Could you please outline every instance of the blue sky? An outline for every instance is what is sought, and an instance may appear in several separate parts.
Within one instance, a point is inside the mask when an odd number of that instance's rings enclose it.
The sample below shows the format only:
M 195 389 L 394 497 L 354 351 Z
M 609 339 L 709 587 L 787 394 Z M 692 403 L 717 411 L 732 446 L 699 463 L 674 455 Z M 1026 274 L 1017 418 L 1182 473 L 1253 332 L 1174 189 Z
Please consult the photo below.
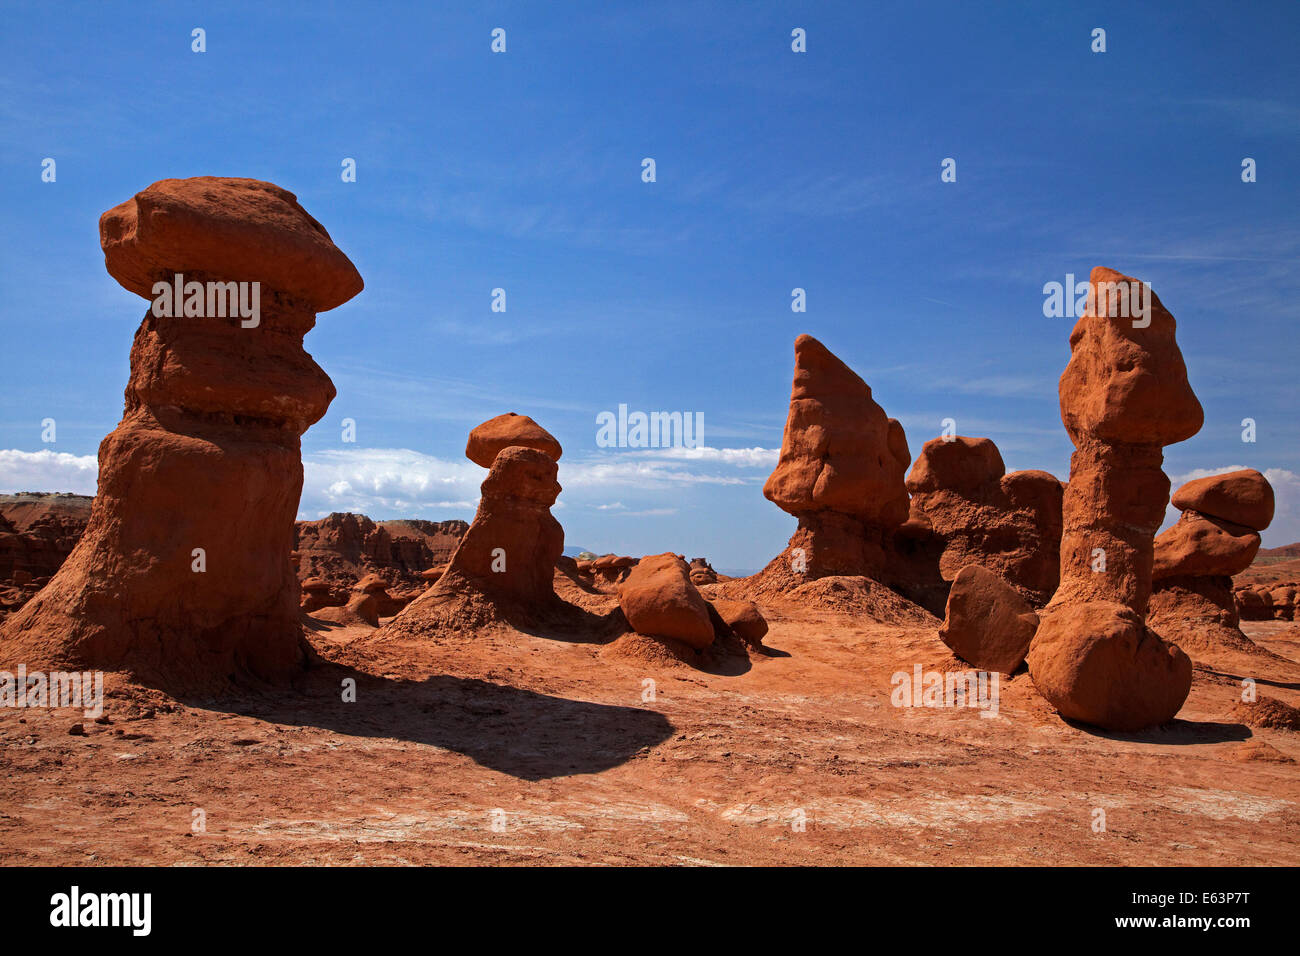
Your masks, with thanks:
M 1069 442 L 1060 423 L 1055 383 L 1068 357 L 1069 319 L 1043 317 L 1043 284 L 1105 264 L 1149 281 L 1179 321 L 1179 340 L 1207 419 L 1199 436 L 1165 451 L 1173 480 L 1230 467 L 1259 467 L 1275 481 L 1281 511 L 1264 544 L 1300 540 L 1300 436 L 1295 403 L 1300 242 L 1300 7 L 1293 3 L 1129 3 L 509 4 L 315 4 L 290 14 L 251 4 L 157 3 L 7 4 L 0 46 L 0 132 L 3 192 L 0 323 L 7 358 L 0 396 L 0 490 L 93 490 L 97 443 L 119 420 L 131 337 L 147 306 L 106 274 L 96 232 L 98 215 L 159 178 L 212 174 L 265 178 L 295 192 L 365 276 L 365 292 L 321 318 L 305 345 L 339 388 L 329 414 L 304 437 L 304 517 L 351 509 L 377 517 L 471 517 L 483 471 L 462 457 L 467 430 L 504 410 L 530 414 L 562 441 L 560 517 L 569 544 L 622 553 L 686 552 L 725 568 L 757 568 L 782 549 L 795 521 L 761 497 L 787 414 L 794 336 L 812 332 L 861 374 L 887 412 L 904 423 L 913 454 L 952 417 L 960 434 L 992 437 L 1009 465 L 1068 475 Z M 624 403 L 632 410 L 703 412 L 707 450 L 694 453 L 597 448 L 595 417 Z M 807 313 L 790 311 L 792 288 L 807 289 Z M 1258 182 L 1241 182 L 1242 158 L 1257 160 Z M 790 51 L 793 28 L 807 30 L 807 53 Z M 57 160 L 57 182 L 41 182 L 42 158 Z M 940 182 L 940 162 L 956 159 L 957 182 Z M 192 28 L 206 29 L 207 52 L 191 52 Z M 494 27 L 506 29 L 507 52 L 489 50 Z M 641 182 L 642 158 L 655 158 L 657 182 Z M 357 443 L 340 441 L 345 417 L 357 420 Z M 1090 51 L 1093 28 L 1106 29 L 1107 52 Z M 43 418 L 57 420 L 57 442 L 41 442 Z M 340 180 L 343 158 L 357 160 L 357 182 Z M 1257 420 L 1257 442 L 1241 442 L 1244 417 Z M 496 287 L 506 289 L 507 312 L 489 310 Z

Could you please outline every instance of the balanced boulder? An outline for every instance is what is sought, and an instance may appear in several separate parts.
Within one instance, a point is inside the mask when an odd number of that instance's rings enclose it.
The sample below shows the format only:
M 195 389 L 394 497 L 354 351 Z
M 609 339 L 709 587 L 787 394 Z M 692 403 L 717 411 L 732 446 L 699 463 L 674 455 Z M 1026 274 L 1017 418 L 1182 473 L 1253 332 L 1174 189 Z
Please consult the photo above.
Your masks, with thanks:
M 1254 469 L 1242 469 L 1236 471 L 1195 479 L 1181 486 L 1172 496 L 1171 503 L 1183 512 L 1195 512 L 1259 531 L 1267 528 L 1273 519 L 1275 507 L 1275 495 L 1272 487 L 1264 475 Z
M 553 578 L 555 565 L 563 551 L 564 531 L 550 511 L 560 492 L 555 459 L 540 450 L 510 445 L 499 452 L 481 488 L 481 499 L 475 518 L 441 579 L 426 595 L 468 584 L 475 590 L 524 604 L 543 605 L 555 599 Z
M 1231 576 L 1242 572 L 1252 563 L 1261 543 L 1260 533 L 1272 519 L 1275 498 L 1270 484 L 1260 472 L 1247 469 L 1194 480 L 1178 489 L 1172 497 L 1173 504 L 1184 509 L 1179 521 L 1155 539 L 1152 594 L 1147 621 L 1185 650 L 1210 651 L 1224 646 L 1247 651 L 1259 650 L 1239 628 L 1238 602 L 1233 594 Z
M 469 435 L 465 454 L 470 460 L 483 467 L 490 468 L 501 450 L 512 446 L 531 448 L 541 452 L 554 461 L 558 461 L 562 454 L 561 446 L 555 438 L 528 416 L 511 412 L 495 417 L 474 428 Z

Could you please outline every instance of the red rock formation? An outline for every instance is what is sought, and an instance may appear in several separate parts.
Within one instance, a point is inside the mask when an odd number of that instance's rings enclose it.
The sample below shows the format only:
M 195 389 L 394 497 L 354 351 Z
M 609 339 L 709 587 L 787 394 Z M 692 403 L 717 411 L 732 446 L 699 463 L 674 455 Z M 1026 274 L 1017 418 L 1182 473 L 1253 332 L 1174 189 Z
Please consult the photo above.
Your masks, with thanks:
M 699 585 L 718 583 L 718 575 L 705 558 L 695 558 L 689 562 L 689 573 L 692 583 Z
M 1273 489 L 1260 472 L 1248 469 L 1191 481 L 1173 493 L 1173 503 L 1184 510 L 1178 522 L 1156 538 L 1153 571 L 1154 588 L 1147 621 L 1184 649 L 1211 650 L 1224 646 L 1247 651 L 1259 650 L 1240 630 L 1237 603 L 1232 592 L 1232 576 L 1248 568 L 1260 548 L 1260 532 L 1271 522 L 1274 508 Z
M 1013 674 L 1025 658 L 1038 625 L 1038 615 L 1022 595 L 998 574 L 980 565 L 968 565 L 955 577 L 947 602 L 945 619 L 939 630 L 939 636 L 957 656 L 982 670 Z
M 1274 616 L 1271 593 L 1267 587 L 1257 586 L 1247 586 L 1240 588 L 1234 588 L 1233 595 L 1239 620 L 1272 620 Z
M 309 613 L 325 607 L 336 605 L 340 603 L 331 592 L 330 584 L 324 578 L 310 578 L 301 583 L 302 597 L 300 604 L 300 610 Z
M 1195 512 L 1259 531 L 1267 528 L 1273 519 L 1275 507 L 1275 496 L 1271 485 L 1261 473 L 1254 469 L 1243 469 L 1237 471 L 1205 477 L 1188 482 L 1175 491 L 1171 499 L 1172 505 L 1185 512 Z
M 896 528 L 908 518 L 908 498 L 903 479 L 911 459 L 902 427 L 874 402 L 868 385 L 814 337 L 802 334 L 795 341 L 795 368 L 790 405 L 779 462 L 763 488 L 765 496 L 800 521 L 784 552 L 759 575 L 765 586 L 788 589 L 826 575 L 880 575 L 887 563 L 885 546 Z
M 88 496 L 68 494 L 24 493 L 11 495 L 0 495 L 0 581 L 11 580 L 15 571 L 25 571 L 34 579 L 52 577 L 75 546 L 88 522 L 93 499 Z
M 302 666 L 305 659 L 296 579 L 289 561 L 302 478 L 299 436 L 324 414 L 335 393 L 329 378 L 302 348 L 318 312 L 335 308 L 362 290 L 362 279 L 323 228 L 284 189 L 253 179 L 162 180 L 101 216 L 100 233 L 107 269 L 124 287 L 149 299 L 155 285 L 183 272 L 186 282 L 260 282 L 260 323 L 246 328 L 239 317 L 146 315 L 134 339 L 123 420 L 100 446 L 98 491 L 84 536 L 45 590 L 0 627 L 0 651 L 5 659 L 134 672 L 140 679 L 173 688 L 212 686 L 242 673 L 273 680 Z
M 688 566 L 682 556 L 666 553 L 642 558 L 619 587 L 619 605 L 628 622 L 637 633 L 648 636 L 673 638 L 684 642 L 697 649 L 707 648 L 716 637 L 709 611 L 709 605 L 690 581 Z
M 637 564 L 638 559 L 632 557 L 610 554 L 599 557 L 592 562 L 592 570 L 595 584 L 607 589 L 617 585 L 627 578 L 631 568 Z
M 1055 591 L 1059 577 L 1063 485 L 1053 476 L 1043 471 L 1019 471 L 1007 475 L 1000 453 L 991 439 L 955 436 L 951 439 L 937 438 L 925 443 L 905 482 L 911 498 L 909 523 L 899 535 L 919 537 L 921 528 L 939 540 L 938 567 L 943 581 L 951 582 L 966 567 L 975 563 L 996 573 L 1034 605 L 1042 607 Z
M 499 453 L 481 487 L 481 500 L 474 519 L 442 576 L 383 629 L 387 635 L 417 635 L 451 622 L 459 626 L 505 621 L 520 622 L 535 620 L 557 610 L 561 602 L 554 590 L 555 567 L 563 552 L 564 531 L 549 511 L 561 490 L 555 460 L 539 450 L 511 445 Z
M 1063 716 L 1113 730 L 1133 730 L 1172 720 L 1190 691 L 1192 662 L 1181 650 L 1162 641 L 1145 623 L 1154 557 L 1154 534 L 1162 520 L 1170 487 L 1162 469 L 1162 446 L 1188 439 L 1200 429 L 1204 414 L 1187 380 L 1185 365 L 1175 339 L 1176 321 L 1152 293 L 1147 317 L 1135 320 L 1108 308 L 1107 284 L 1136 281 L 1105 268 L 1092 271 L 1089 308 L 1070 333 L 1071 358 L 1058 386 L 1062 419 L 1074 445 L 1070 481 L 1065 492 L 1060 585 L 1043 614 L 1027 659 L 1034 684 Z
M 490 468 L 501 450 L 512 446 L 532 448 L 541 452 L 558 462 L 562 454 L 561 446 L 553 436 L 529 417 L 512 412 L 501 415 L 487 421 L 474 428 L 469 435 L 465 454 L 470 460 L 483 467 Z
M 1274 619 L 1281 620 L 1296 620 L 1297 594 L 1299 590 L 1295 584 L 1285 584 L 1273 588 L 1270 592 L 1270 599 Z

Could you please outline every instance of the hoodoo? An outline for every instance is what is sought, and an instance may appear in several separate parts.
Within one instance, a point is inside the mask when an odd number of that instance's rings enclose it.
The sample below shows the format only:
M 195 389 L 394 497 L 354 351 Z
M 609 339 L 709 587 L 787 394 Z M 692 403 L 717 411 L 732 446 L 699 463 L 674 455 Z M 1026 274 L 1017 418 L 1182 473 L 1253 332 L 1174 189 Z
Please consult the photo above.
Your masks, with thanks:
M 1208 650 L 1221 645 L 1254 652 L 1259 649 L 1240 631 L 1238 607 L 1232 591 L 1232 576 L 1245 570 L 1255 558 L 1261 543 L 1260 532 L 1271 524 L 1274 508 L 1274 491 L 1263 474 L 1251 468 L 1190 481 L 1175 492 L 1171 502 L 1183 511 L 1179 521 L 1156 538 L 1149 622 L 1184 649 Z
M 149 300 L 178 274 L 220 291 L 256 287 L 259 318 L 252 326 L 233 309 L 211 309 L 210 296 L 195 296 L 182 310 L 150 308 L 134 337 L 123 419 L 99 448 L 98 490 L 85 533 L 48 586 L 0 629 L 0 653 L 4 658 L 131 672 L 144 681 L 175 689 L 209 686 L 243 676 L 276 680 L 305 663 L 297 579 L 289 560 L 302 481 L 300 435 L 326 412 L 336 392 L 330 379 L 303 348 L 303 337 L 315 324 L 316 314 L 339 306 L 363 290 L 362 277 L 318 222 L 284 188 L 252 179 L 200 177 L 159 181 L 100 217 L 100 235 L 107 269 L 125 288 Z
M 909 500 L 903 480 L 911 460 L 903 428 L 873 400 L 870 387 L 822 343 L 806 333 L 795 340 L 795 367 L 790 405 L 778 464 L 763 488 L 768 499 L 798 519 L 798 526 L 785 551 L 768 565 L 760 577 L 779 588 L 790 588 L 827 575 L 881 576 L 887 563 L 886 548 L 893 531 L 908 518 Z
M 1052 475 L 1042 471 L 1018 471 L 1007 474 L 1000 452 L 991 439 L 954 436 L 926 441 L 905 482 L 911 495 L 909 524 L 897 537 L 930 538 L 936 541 L 920 553 L 938 553 L 938 569 L 943 580 L 951 583 L 966 566 L 978 565 L 998 574 L 1033 606 L 1045 605 L 1058 585 L 1063 485 Z
M 509 415 L 490 420 L 471 431 L 466 455 L 479 463 L 503 441 L 519 440 L 528 444 L 507 444 L 497 449 L 485 481 L 476 515 L 441 576 L 381 631 L 381 635 L 420 635 L 443 626 L 462 628 L 501 622 L 532 623 L 573 610 L 554 593 L 554 574 L 564 546 L 564 529 L 549 511 L 562 489 L 557 480 L 557 460 L 562 453 L 559 444 L 527 416 Z
M 1203 424 L 1203 411 L 1188 382 L 1184 361 L 1175 340 L 1176 321 L 1152 292 L 1147 314 L 1136 319 L 1114 302 L 1135 280 L 1103 267 L 1092 270 L 1088 309 L 1070 334 L 1071 358 L 1058 384 L 1062 420 L 1076 449 L 1064 498 L 1060 585 L 1043 613 L 1026 661 L 1036 687 L 1063 716 L 1112 730 L 1134 730 L 1166 722 L 1175 716 L 1190 692 L 1192 661 L 1179 648 L 1165 643 L 1145 622 L 1151 590 L 1155 532 L 1163 520 L 1170 484 L 1162 470 L 1163 446 L 1193 437 Z

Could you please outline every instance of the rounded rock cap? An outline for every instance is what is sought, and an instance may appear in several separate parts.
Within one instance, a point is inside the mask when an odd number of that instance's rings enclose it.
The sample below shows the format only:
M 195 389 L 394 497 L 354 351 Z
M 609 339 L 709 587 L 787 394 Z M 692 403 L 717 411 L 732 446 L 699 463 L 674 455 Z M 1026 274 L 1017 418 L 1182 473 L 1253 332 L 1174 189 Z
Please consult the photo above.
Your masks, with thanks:
M 1259 531 L 1266 529 L 1274 518 L 1275 500 L 1273 488 L 1264 475 L 1254 469 L 1243 469 L 1237 471 L 1195 479 L 1181 486 L 1172 496 L 1172 505 L 1184 511 L 1193 510 Z
M 491 468 L 498 454 L 507 447 L 516 446 L 540 451 L 557 463 L 562 454 L 562 448 L 555 438 L 528 416 L 511 412 L 497 416 L 477 426 L 470 432 L 466 448 L 466 457 L 483 467 Z
M 101 215 L 99 226 L 107 271 L 128 290 L 152 301 L 154 282 L 173 280 L 175 273 L 201 275 L 210 280 L 255 282 L 305 302 L 317 313 L 333 309 L 361 292 L 365 284 L 352 262 L 333 242 L 325 228 L 301 207 L 294 194 L 271 183 L 252 179 L 203 176 L 159 181 Z

